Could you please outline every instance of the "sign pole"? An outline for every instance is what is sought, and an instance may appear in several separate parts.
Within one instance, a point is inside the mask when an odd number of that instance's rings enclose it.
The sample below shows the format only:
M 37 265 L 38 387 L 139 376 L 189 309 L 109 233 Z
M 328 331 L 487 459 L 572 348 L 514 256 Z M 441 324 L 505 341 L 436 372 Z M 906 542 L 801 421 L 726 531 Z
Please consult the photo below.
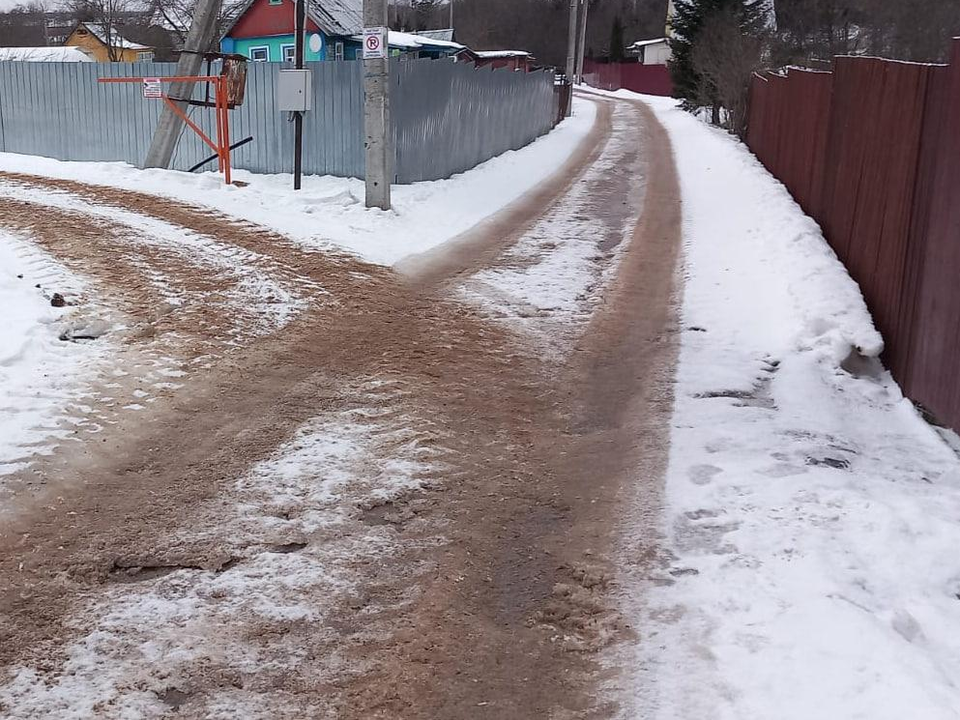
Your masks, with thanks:
M 389 111 L 389 95 L 388 4 L 388 0 L 364 0 L 363 7 L 364 32 L 363 41 L 365 162 L 365 207 L 387 210 L 391 209 L 391 131 Z
M 296 69 L 302 70 L 304 65 L 305 0 L 296 0 L 295 19 L 295 57 Z M 297 110 L 294 114 L 295 131 L 294 182 L 294 190 L 301 190 L 302 169 L 303 112 Z

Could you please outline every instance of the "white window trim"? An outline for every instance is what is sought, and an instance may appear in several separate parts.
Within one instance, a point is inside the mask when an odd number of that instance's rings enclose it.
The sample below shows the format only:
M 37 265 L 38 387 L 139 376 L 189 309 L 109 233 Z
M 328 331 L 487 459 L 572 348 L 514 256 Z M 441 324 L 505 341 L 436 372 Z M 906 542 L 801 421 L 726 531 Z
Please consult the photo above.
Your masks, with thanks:
M 296 44 L 281 44 L 281 60 L 285 62 L 295 62 L 295 52 Z M 291 56 L 289 61 L 286 57 L 286 52 L 287 48 L 291 50 Z
M 249 57 L 252 62 L 269 62 L 270 58 L 269 46 L 251 46 L 249 49 Z M 265 52 L 265 58 L 262 60 L 258 60 L 254 58 L 254 53 L 261 50 Z
M 137 62 L 152 62 L 154 59 L 154 53 L 151 51 L 140 51 L 137 55 Z
M 338 61 L 344 61 L 345 57 L 344 43 L 341 41 L 337 41 L 334 46 L 334 59 Z

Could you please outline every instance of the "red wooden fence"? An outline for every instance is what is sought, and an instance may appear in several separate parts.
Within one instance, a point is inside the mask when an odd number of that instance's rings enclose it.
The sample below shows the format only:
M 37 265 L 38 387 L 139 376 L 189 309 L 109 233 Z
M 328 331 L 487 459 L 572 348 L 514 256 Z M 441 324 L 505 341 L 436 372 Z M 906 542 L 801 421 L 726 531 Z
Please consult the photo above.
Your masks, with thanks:
M 673 87 L 668 68 L 664 65 L 644 65 L 637 62 L 629 63 L 599 63 L 589 60 L 584 60 L 584 81 L 590 86 L 609 91 L 624 89 L 640 93 L 661 96 L 672 96 Z
M 960 430 L 960 127 L 960 44 L 957 40 L 950 65 L 923 65 L 868 58 L 837 57 L 832 72 L 791 70 L 785 75 L 756 76 L 752 86 L 747 144 L 767 168 L 784 183 L 805 211 L 819 222 L 832 247 L 860 286 L 887 345 L 884 359 L 906 393 L 944 423 Z

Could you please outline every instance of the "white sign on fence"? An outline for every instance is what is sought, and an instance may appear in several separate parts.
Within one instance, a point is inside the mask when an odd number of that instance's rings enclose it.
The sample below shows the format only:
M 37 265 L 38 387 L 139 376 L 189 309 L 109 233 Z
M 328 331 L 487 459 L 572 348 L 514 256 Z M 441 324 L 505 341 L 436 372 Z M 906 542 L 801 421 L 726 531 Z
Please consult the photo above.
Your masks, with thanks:
M 382 59 L 388 57 L 387 51 L 388 45 L 388 29 L 385 27 L 373 27 L 369 28 L 364 28 L 363 39 L 363 59 Z
M 142 90 L 143 98 L 152 98 L 157 99 L 162 98 L 162 86 L 160 78 L 144 78 L 143 81 Z

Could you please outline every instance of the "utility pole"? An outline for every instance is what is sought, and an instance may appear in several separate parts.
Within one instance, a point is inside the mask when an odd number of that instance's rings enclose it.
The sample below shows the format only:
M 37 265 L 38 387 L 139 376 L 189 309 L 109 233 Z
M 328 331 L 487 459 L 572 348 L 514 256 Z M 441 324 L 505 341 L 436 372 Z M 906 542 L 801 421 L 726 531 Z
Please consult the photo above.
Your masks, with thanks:
M 203 53 L 207 51 L 216 34 L 216 24 L 220 6 L 220 0 L 198 0 L 194 13 L 191 25 L 178 61 L 176 75 L 181 76 L 197 76 L 202 66 Z M 144 163 L 144 167 L 167 168 L 171 161 L 183 124 L 182 119 L 164 103 L 160 118 Z M 195 83 L 172 83 L 169 95 L 174 99 L 189 98 L 192 94 Z M 181 111 L 185 111 L 186 102 L 180 101 L 175 103 Z
M 570 0 L 570 9 L 568 35 L 568 44 L 566 68 L 566 73 L 568 80 L 572 82 L 576 71 L 576 62 L 577 20 L 579 0 Z
M 575 59 L 576 55 L 577 23 L 578 0 L 570 0 L 570 12 L 568 34 L 568 42 L 566 72 L 567 82 L 571 84 L 570 92 L 570 96 L 565 113 L 568 118 L 572 113 L 572 86 L 576 69 L 576 64 Z
M 451 30 L 454 29 L 454 0 L 449 0 L 449 27 Z
M 582 11 L 581 15 L 577 56 L 576 71 L 577 83 L 582 85 L 583 79 L 586 31 L 589 5 L 589 0 L 582 0 Z
M 364 0 L 363 7 L 364 33 L 363 61 L 364 83 L 365 179 L 366 208 L 391 209 L 391 132 L 389 110 L 389 69 L 388 0 Z
M 305 23 L 305 12 L 306 0 L 296 0 L 295 17 L 295 66 L 297 70 L 302 70 L 304 66 L 304 45 Z M 303 111 L 296 111 L 294 115 L 295 131 L 294 190 L 301 190 L 302 168 L 303 117 Z

